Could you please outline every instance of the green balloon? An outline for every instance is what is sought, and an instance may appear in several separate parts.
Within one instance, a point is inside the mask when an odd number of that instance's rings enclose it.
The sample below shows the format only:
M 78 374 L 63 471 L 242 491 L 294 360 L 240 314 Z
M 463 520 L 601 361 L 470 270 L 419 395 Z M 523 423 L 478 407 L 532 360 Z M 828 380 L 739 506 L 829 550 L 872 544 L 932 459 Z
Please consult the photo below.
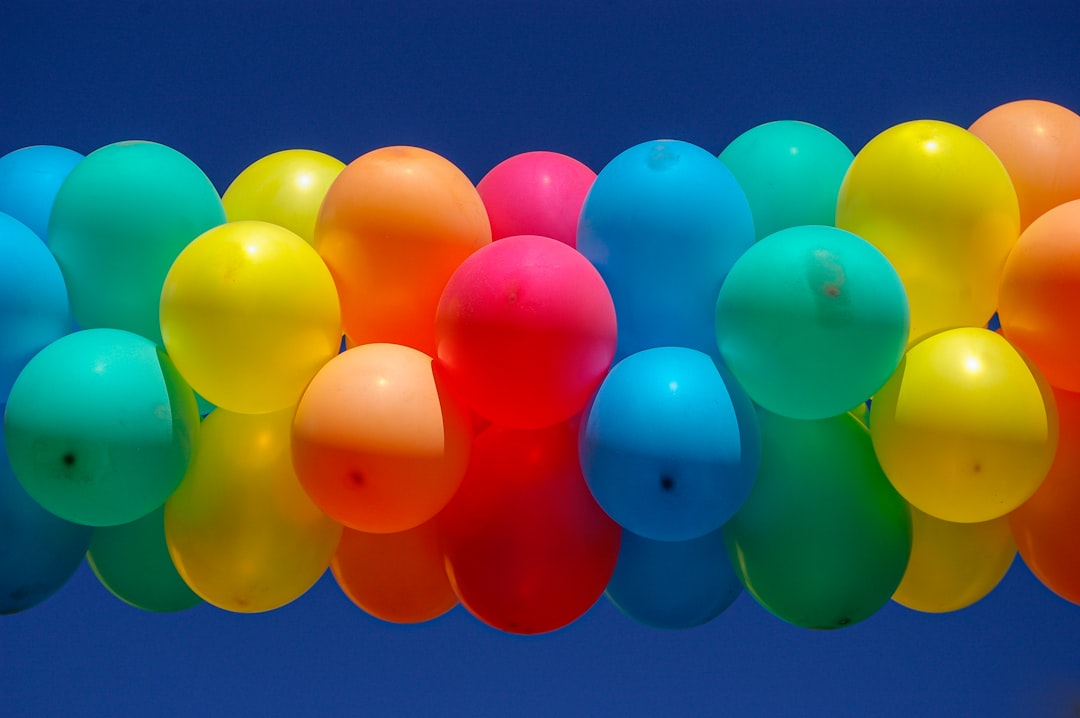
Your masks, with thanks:
M 754 488 L 739 512 L 722 528 L 729 556 L 748 592 L 769 611 L 789 623 L 808 628 L 823 629 L 840 628 L 866 619 L 888 602 L 903 577 L 911 550 L 911 521 L 907 505 L 885 477 L 874 454 L 868 430 L 850 413 L 818 421 L 793 420 L 759 410 L 763 446 L 761 466 Z
M 225 222 L 224 209 L 216 189 L 200 168 L 178 151 L 153 142 L 132 141 L 108 145 L 92 153 L 76 165 L 58 190 L 49 223 L 49 243 L 66 281 L 73 315 L 81 328 L 109 327 L 127 330 L 161 343 L 159 320 L 160 293 L 166 276 L 177 255 L 195 238 L 209 229 Z
M 134 333 L 112 329 L 91 329 L 70 334 L 49 344 L 30 360 L 16 379 L 7 404 L 4 427 L 11 467 L 27 493 L 46 510 L 71 522 L 93 526 L 108 526 L 129 523 L 160 507 L 179 485 L 190 461 L 199 425 L 195 395 L 162 350 L 151 341 Z
M 113 527 L 98 527 L 94 531 L 87 556 L 90 566 L 102 585 L 118 598 L 135 607 L 152 612 L 173 612 L 185 610 L 201 603 L 201 599 L 186 584 L 177 571 L 168 550 L 164 529 L 164 508 L 162 507 L 133 522 Z
M 719 158 L 729 169 L 742 187 L 751 207 L 757 240 L 787 227 L 813 224 L 835 225 L 835 213 L 840 184 L 854 156 L 844 143 L 826 130 L 805 122 L 785 120 L 759 125 L 741 134 L 724 149 Z

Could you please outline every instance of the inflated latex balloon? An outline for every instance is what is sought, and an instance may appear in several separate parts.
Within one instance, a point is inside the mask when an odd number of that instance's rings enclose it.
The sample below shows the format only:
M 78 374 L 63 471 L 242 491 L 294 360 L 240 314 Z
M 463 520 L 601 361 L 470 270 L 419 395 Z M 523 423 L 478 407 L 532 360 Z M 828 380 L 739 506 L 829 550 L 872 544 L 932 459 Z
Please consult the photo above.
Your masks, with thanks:
M 807 628 L 828 629 L 846 627 L 868 618 L 888 602 L 902 578 L 911 548 L 911 522 L 906 504 L 888 482 L 876 460 L 867 429 L 849 413 L 814 421 L 794 420 L 759 410 L 763 446 L 761 468 L 748 500 L 723 530 L 732 562 L 749 592 L 764 607 L 787 622 Z
M 713 359 L 700 351 L 675 347 L 662 347 L 637 352 L 618 363 L 604 380 L 583 420 L 579 440 L 580 461 L 586 481 L 597 502 L 620 525 L 644 537 L 657 540 L 676 541 L 692 539 L 716 530 L 736 512 L 751 490 L 760 457 L 760 440 L 755 414 L 749 399 L 733 379 L 722 376 Z
M 257 415 L 233 413 L 218 408 L 204 420 L 199 445 L 185 479 L 165 505 L 165 536 L 175 566 L 189 587 L 207 602 L 226 610 L 245 613 L 268 611 L 286 605 L 305 593 L 325 573 L 340 539 L 341 527 L 316 507 L 305 494 L 291 466 L 289 444 L 292 410 Z
M 1008 572 L 1016 553 L 1007 518 L 1003 517 L 980 523 L 952 523 L 935 518 L 912 507 L 912 554 L 903 578 L 893 597 L 894 601 L 910 609 L 933 613 L 951 612 L 970 606 L 988 595 Z
M 617 338 L 615 310 L 604 280 L 586 258 L 564 243 L 541 236 L 507 237 L 479 250 L 463 262 L 447 283 L 436 314 L 437 358 L 458 385 L 474 410 L 485 419 L 508 427 L 529 429 L 560 423 L 579 413 L 604 377 L 614 356 Z
M 722 533 L 718 530 L 693 540 L 672 542 L 650 540 L 624 530 L 617 564 L 606 591 L 607 598 L 623 613 L 639 623 L 661 629 L 678 630 L 700 626 L 716 618 L 732 604 L 742 592 L 743 586 L 728 558 Z
M 822 226 L 802 226 L 783 230 L 760 240 L 735 263 L 721 289 L 716 306 L 716 332 L 720 353 L 725 363 L 754 402 L 775 413 L 799 419 L 817 419 L 839 414 L 871 396 L 890 376 L 903 355 L 908 340 L 909 312 L 904 286 L 889 261 L 875 247 L 845 230 Z
M 54 257 L 30 228 L 6 214 L 0 214 L 0 404 L 5 403 L 12 384 L 20 371 L 39 350 L 70 331 L 72 327 L 65 283 Z
M 871 428 L 875 450 L 887 476 L 900 493 L 915 507 L 939 519 L 956 522 L 981 522 L 1002 516 L 1019 506 L 1038 488 L 1050 467 L 1058 441 L 1058 422 L 1051 390 L 1037 370 L 999 334 L 982 328 L 959 328 L 932 335 L 910 348 L 895 373 L 873 398 Z
M 837 226 L 859 235 L 881 250 L 897 270 L 906 288 L 911 310 L 911 343 L 935 331 L 962 326 L 985 326 L 997 306 L 998 280 L 1002 267 L 1019 234 L 1020 220 L 1016 194 L 1006 169 L 990 148 L 973 134 L 960 127 L 936 120 L 918 120 L 897 125 L 879 134 L 857 153 L 839 191 L 836 219 Z
M 519 634 L 538 634 L 562 628 L 583 615 L 603 595 L 618 558 L 621 529 L 597 506 L 584 482 L 578 462 L 574 430 L 568 424 L 523 432 L 492 425 L 476 438 L 468 473 L 457 494 L 437 519 L 450 580 L 462 604 L 481 621 L 499 630 Z
M 188 243 L 208 229 L 225 222 L 225 214 L 214 185 L 192 161 L 172 148 L 150 142 L 135 141 L 112 144 L 91 153 L 70 172 L 56 196 L 49 227 L 49 243 L 67 282 L 74 319 L 81 328 L 114 328 L 128 330 L 160 343 L 158 305 L 165 276 L 175 259 Z
M 1054 395 L 1059 414 L 1060 438 L 1054 461 L 1045 479 L 1033 496 L 1009 515 L 1008 520 L 1021 557 L 1037 578 L 1058 596 L 1080 605 L 1080 523 L 1076 520 L 1080 513 L 1080 394 L 1055 390 Z
M 221 225 L 199 236 L 180 253 L 166 276 L 160 299 L 161 331 L 165 347 L 183 375 L 197 392 L 216 406 L 242 413 L 272 412 L 295 405 L 309 380 L 321 366 L 338 353 L 341 339 L 340 309 L 333 279 L 316 251 L 295 234 L 274 224 L 258 221 L 240 221 Z
M 91 329 L 69 334 L 48 345 L 27 364 L 12 387 L 5 415 L 4 427 L 12 468 L 27 492 L 48 511 L 73 522 L 96 526 L 117 525 L 134 521 L 162 505 L 182 479 L 190 461 L 200 424 L 193 392 L 162 350 L 151 341 L 134 333 L 113 329 Z
M 599 174 L 584 202 L 579 223 L 577 248 L 599 269 L 613 297 L 619 324 L 617 359 L 651 347 L 682 346 L 716 355 L 714 316 L 716 296 L 731 265 L 754 241 L 753 218 L 745 195 L 729 169 L 710 152 L 689 143 L 669 139 L 638 144 L 616 156 Z
M 970 131 L 984 141 L 1001 160 L 1009 174 L 1017 194 L 1022 229 L 1049 210 L 1068 201 L 1080 199 L 1080 116 L 1070 109 L 1049 101 L 1029 99 L 1005 103 L 986 112 L 971 125 Z
M 845 174 L 853 159 L 853 153 L 839 138 L 822 128 L 806 122 L 783 120 L 758 125 L 736 137 L 718 157 L 732 172 L 744 191 L 752 211 L 756 237 L 760 239 L 781 229 L 804 225 L 834 225 L 838 192 Z
M 13 614 L 33 607 L 43 602 L 64 586 L 81 564 L 92 536 L 93 528 L 66 521 L 45 510 L 25 492 L 11 469 L 4 440 L 0 434 L 0 615 Z M 4 407 L 0 404 L 0 415 Z
M 10 215 L 30 228 L 41 241 L 47 241 L 49 219 L 58 190 L 72 169 L 83 159 L 83 155 L 70 149 L 49 145 L 36 145 L 15 150 L 0 157 L 0 212 Z
M 292 439 L 293 464 L 306 491 L 321 509 L 349 528 L 372 533 L 393 533 L 414 528 L 434 517 L 454 495 L 466 471 L 472 432 L 469 409 L 453 391 L 432 358 L 412 348 L 390 344 L 368 344 L 351 348 L 331 360 L 317 373 L 305 391 L 296 410 Z
M 459 264 L 474 251 L 491 242 L 491 229 L 483 203 L 471 181 L 447 159 L 425 149 L 398 146 L 378 149 L 357 158 L 344 169 L 327 192 L 316 223 L 315 246 L 333 273 L 341 299 L 345 332 L 355 343 L 397 343 L 435 355 L 435 310 L 445 284 Z
M 576 246 L 577 226 L 582 204 L 596 176 L 595 172 L 578 160 L 560 153 L 544 151 L 534 151 L 515 155 L 501 162 L 489 171 L 476 186 L 487 211 L 494 240 L 521 235 L 538 235 L 553 238 L 572 247 Z
M 1080 308 L 1080 254 L 1075 250 L 1080 242 L 1080 199 L 1058 206 L 1036 219 L 1022 234 L 1006 263 L 1000 281 L 999 320 L 1005 337 L 1035 362 L 1051 385 L 1069 391 L 1080 391 Z
M 436 522 L 430 521 L 413 529 L 396 533 L 374 534 L 345 529 L 330 566 L 336 582 L 349 599 L 368 614 L 385 621 L 404 624 L 420 623 L 439 617 L 456 606 L 458 601 L 447 575 Z
M 102 585 L 118 598 L 134 607 L 153 612 L 173 612 L 186 610 L 203 602 L 187 585 L 177 571 L 169 552 L 164 529 L 164 507 L 160 507 L 147 515 L 128 524 L 96 528 L 87 555 L 90 567 Z
M 309 243 L 313 243 L 316 220 L 322 202 L 330 186 L 345 167 L 343 162 L 322 152 L 305 149 L 288 149 L 264 156 L 245 168 L 232 182 L 221 197 L 228 221 L 255 220 L 269 222 L 288 229 Z

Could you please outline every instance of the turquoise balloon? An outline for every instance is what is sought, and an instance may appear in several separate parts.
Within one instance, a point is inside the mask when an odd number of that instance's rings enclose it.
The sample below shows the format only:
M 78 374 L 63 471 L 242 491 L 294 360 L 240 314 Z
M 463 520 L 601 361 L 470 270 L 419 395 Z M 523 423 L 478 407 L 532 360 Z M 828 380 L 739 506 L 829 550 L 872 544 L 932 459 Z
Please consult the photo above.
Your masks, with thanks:
M 619 327 L 616 360 L 652 347 L 681 346 L 716 355 L 712 316 L 717 294 L 731 265 L 754 241 L 753 221 L 745 195 L 728 168 L 708 151 L 687 142 L 665 140 L 641 143 L 619 154 L 599 173 L 584 202 L 579 220 L 577 247 L 599 271 L 612 294 Z
M 878 464 L 867 429 L 851 413 L 816 421 L 805 421 L 786 418 L 758 409 L 762 440 L 762 462 L 753 490 L 741 509 L 722 529 L 731 561 L 748 591 L 762 606 L 787 622 L 807 628 L 828 629 L 850 626 L 871 616 L 889 601 L 903 577 L 911 550 L 911 521 L 906 503 L 893 488 Z
M 908 339 L 910 317 L 905 289 L 896 271 L 881 252 L 858 236 L 834 227 L 806 226 L 785 229 L 760 240 L 735 263 L 717 297 L 715 329 L 718 347 L 724 362 L 755 403 L 774 413 L 801 419 L 817 419 L 844 413 L 866 400 L 888 380 L 903 356 Z
M 113 328 L 131 331 L 160 343 L 159 306 L 163 282 L 175 258 L 196 236 L 226 221 L 223 207 L 214 185 L 194 163 L 176 150 L 153 142 L 118 142 L 91 153 L 72 170 L 57 193 L 49 225 L 49 243 L 67 282 L 74 319 L 81 328 Z
M 161 506 L 181 482 L 190 460 L 199 424 L 195 395 L 158 345 L 143 337 L 123 330 L 93 329 L 72 333 L 48 345 L 29 362 L 12 385 L 3 425 L 13 471 L 30 496 L 47 510 L 70 521 L 91 526 L 108 526 L 132 522 Z
M 840 185 L 854 157 L 852 151 L 838 138 L 826 130 L 805 122 L 786 120 L 759 125 L 741 134 L 724 149 L 719 158 L 731 171 L 744 191 L 749 202 L 758 239 L 783 229 L 803 225 L 835 225 L 835 212 Z
M 47 241 L 49 219 L 56 195 L 63 182 L 75 166 L 83 159 L 83 155 L 70 149 L 49 145 L 37 145 L 16 150 L 0 157 L 0 212 L 10 215 L 30 228 L 41 241 Z

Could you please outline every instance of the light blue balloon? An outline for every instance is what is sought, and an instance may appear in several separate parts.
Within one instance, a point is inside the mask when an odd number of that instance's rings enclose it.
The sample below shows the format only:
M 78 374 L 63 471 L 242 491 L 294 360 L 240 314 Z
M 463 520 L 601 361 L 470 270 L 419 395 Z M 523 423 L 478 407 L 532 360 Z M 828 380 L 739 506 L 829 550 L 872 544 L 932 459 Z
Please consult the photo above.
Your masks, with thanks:
M 584 477 L 599 505 L 622 527 L 649 539 L 669 541 L 689 540 L 713 531 L 734 515 L 751 491 L 760 458 L 760 438 L 752 404 L 732 378 L 723 376 L 713 358 L 696 350 L 678 347 L 662 347 L 636 353 L 618 363 L 605 378 L 586 413 L 579 436 L 579 451 Z
M 62 183 L 74 167 L 83 159 L 83 155 L 70 149 L 49 145 L 37 145 L 16 150 L 0 157 L 0 212 L 10 215 L 27 225 L 42 241 L 47 241 L 48 221 L 56 195 Z
M 687 629 L 705 624 L 723 613 L 742 593 L 743 586 L 727 555 L 722 532 L 718 530 L 693 540 L 672 542 L 650 540 L 624 530 L 617 565 L 606 592 L 607 598 L 623 613 L 637 622 L 652 627 L 671 630 Z
M 663 140 L 639 144 L 619 154 L 599 173 L 584 202 L 579 221 L 577 247 L 598 269 L 612 294 L 619 326 L 616 360 L 647 348 L 680 345 L 716 356 L 712 317 L 719 288 L 732 264 L 755 241 L 751 210 L 742 189 L 727 167 L 708 151 L 687 142 Z

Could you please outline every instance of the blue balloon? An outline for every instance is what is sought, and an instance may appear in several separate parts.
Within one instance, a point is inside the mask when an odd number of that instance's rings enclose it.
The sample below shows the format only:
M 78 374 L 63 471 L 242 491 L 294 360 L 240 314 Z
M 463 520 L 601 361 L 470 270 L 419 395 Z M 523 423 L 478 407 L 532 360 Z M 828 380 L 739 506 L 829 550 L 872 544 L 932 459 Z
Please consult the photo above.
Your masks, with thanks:
M 56 195 L 63 181 L 75 166 L 83 159 L 83 155 L 66 148 L 48 145 L 37 145 L 16 150 L 0 157 L 0 212 L 10 215 L 27 225 L 42 241 L 47 241 L 47 234 L 49 218 Z
M 672 630 L 687 629 L 705 624 L 723 613 L 742 593 L 743 586 L 727 555 L 722 532 L 716 531 L 688 541 L 667 542 L 650 540 L 624 530 L 617 565 L 606 592 L 607 598 L 623 613 L 637 622 L 652 627 Z
M 619 154 L 599 173 L 584 202 L 579 221 L 577 247 L 599 270 L 613 296 L 619 327 L 616 360 L 651 347 L 682 346 L 716 356 L 713 315 L 720 286 L 736 259 L 753 244 L 755 237 L 752 215 L 746 196 L 730 170 L 717 157 L 698 146 L 681 141 L 666 140 L 641 143 Z
M 760 460 L 760 437 L 753 405 L 738 385 L 710 356 L 696 350 L 678 347 L 661 347 L 635 353 L 614 366 L 599 388 L 583 419 L 579 436 L 579 452 L 584 477 L 599 505 L 622 527 L 649 539 L 669 541 L 689 540 L 714 531 L 735 514 L 751 491 Z

